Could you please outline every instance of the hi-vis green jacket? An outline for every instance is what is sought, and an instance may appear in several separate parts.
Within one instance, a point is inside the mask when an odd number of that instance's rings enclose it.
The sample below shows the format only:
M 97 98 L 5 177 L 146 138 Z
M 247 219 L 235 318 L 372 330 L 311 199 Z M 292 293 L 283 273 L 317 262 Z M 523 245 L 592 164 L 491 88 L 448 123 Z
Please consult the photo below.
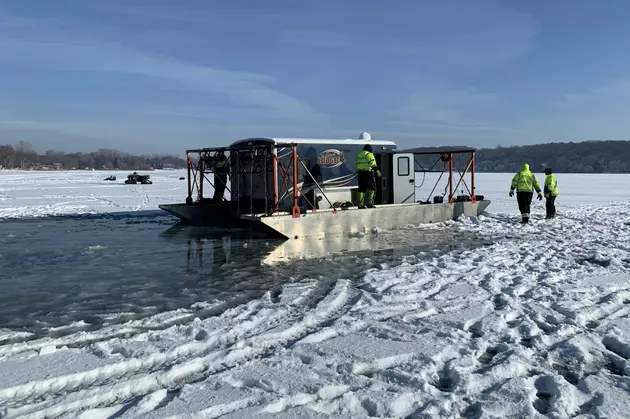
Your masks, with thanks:
M 511 193 L 515 189 L 519 192 L 531 192 L 535 189 L 537 193 L 541 193 L 540 186 L 537 179 L 533 173 L 531 172 L 528 164 L 524 164 L 521 169 L 513 178 L 511 185 L 510 191 Z
M 546 175 L 545 181 L 544 184 L 544 194 L 546 198 L 550 197 L 551 196 L 556 196 L 560 193 L 559 192 L 557 185 L 557 181 L 553 173 Z
M 215 163 L 214 168 L 215 173 L 220 174 L 229 174 L 230 168 L 230 163 L 229 159 L 225 158 L 224 160 L 220 160 Z
M 371 151 L 363 150 L 358 153 L 356 161 L 356 171 L 368 171 L 372 170 L 377 172 L 378 170 L 375 157 Z

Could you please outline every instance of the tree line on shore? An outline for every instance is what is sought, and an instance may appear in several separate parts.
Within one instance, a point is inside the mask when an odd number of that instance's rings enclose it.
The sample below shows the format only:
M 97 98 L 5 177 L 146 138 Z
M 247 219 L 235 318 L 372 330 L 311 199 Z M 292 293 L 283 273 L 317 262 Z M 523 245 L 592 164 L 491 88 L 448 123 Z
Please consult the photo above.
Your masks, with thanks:
M 523 163 L 528 163 L 533 171 L 540 172 L 546 167 L 551 167 L 556 173 L 630 173 L 630 141 L 585 141 L 587 142 L 552 143 L 533 145 L 476 149 L 476 172 L 488 172 L 511 173 L 519 170 Z M 9 169 L 58 170 L 94 169 L 101 170 L 123 170 L 180 169 L 186 167 L 186 160 L 180 156 L 162 155 L 133 155 L 112 149 L 102 148 L 90 153 L 66 153 L 49 150 L 42 154 L 37 153 L 31 144 L 25 141 L 21 141 L 14 145 L 0 145 L 0 168 Z M 433 166 L 437 170 L 441 170 L 441 163 L 433 156 L 416 156 L 416 171 L 423 171 Z M 469 147 L 450 147 L 439 147 L 416 148 L 406 151 L 432 151 L 454 149 L 473 149 Z M 470 155 L 462 155 L 455 158 L 458 170 L 463 170 Z
M 180 157 L 167 155 L 145 155 L 137 156 L 111 149 L 102 148 L 90 153 L 67 153 L 49 150 L 42 154 L 37 153 L 32 145 L 25 141 L 21 141 L 14 145 L 0 145 L 0 168 L 7 169 L 46 170 L 83 170 L 87 169 L 108 170 L 141 170 L 164 169 L 178 169 L 186 167 L 186 160 Z
M 492 149 L 476 149 L 475 170 L 479 172 L 513 173 L 518 171 L 524 163 L 529 164 L 532 171 L 541 172 L 547 167 L 558 173 L 630 173 L 630 141 L 588 141 L 584 142 L 552 143 L 522 146 L 499 147 Z M 416 171 L 423 171 L 430 159 L 426 157 L 417 158 Z M 469 156 L 463 155 L 456 159 L 461 170 L 465 167 Z M 433 151 L 444 148 L 418 148 L 409 151 Z M 469 147 L 459 147 L 459 148 L 472 149 Z M 449 147 L 453 149 L 458 147 Z

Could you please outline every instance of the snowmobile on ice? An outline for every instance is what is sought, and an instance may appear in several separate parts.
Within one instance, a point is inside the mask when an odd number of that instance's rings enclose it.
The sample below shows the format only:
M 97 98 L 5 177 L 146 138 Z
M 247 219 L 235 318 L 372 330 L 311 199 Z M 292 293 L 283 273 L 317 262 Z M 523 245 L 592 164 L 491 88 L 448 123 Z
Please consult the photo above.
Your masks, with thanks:
M 111 175 L 103 180 L 108 181 L 115 181 L 117 180 L 116 176 L 112 175 Z
M 133 174 L 128 175 L 126 181 L 125 179 L 125 184 L 138 184 L 136 183 L 145 184 L 152 184 L 152 182 L 150 179 L 150 175 L 140 175 L 136 172 L 133 172 Z

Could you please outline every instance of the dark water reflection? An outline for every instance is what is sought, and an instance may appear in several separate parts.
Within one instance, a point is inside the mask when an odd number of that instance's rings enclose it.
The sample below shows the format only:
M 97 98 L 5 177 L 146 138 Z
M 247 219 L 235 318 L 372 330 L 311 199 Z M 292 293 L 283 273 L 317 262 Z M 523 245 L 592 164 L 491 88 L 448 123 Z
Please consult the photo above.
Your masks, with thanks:
M 469 248 L 485 244 L 474 237 L 456 230 L 438 231 L 411 230 L 402 233 L 371 235 L 343 242 L 295 243 L 252 238 L 242 234 L 205 229 L 175 226 L 175 219 L 160 213 L 149 213 L 130 216 L 70 217 L 0 222 L 0 328 L 29 331 L 39 335 L 52 333 L 49 329 L 82 320 L 97 328 L 103 324 L 103 314 L 128 313 L 136 318 L 179 308 L 189 308 L 193 303 L 222 300 L 233 306 L 261 296 L 268 291 L 276 293 L 285 282 L 316 278 L 324 288 L 339 278 L 359 279 L 367 268 L 398 265 L 404 256 L 422 253 L 427 256 L 459 248 Z M 296 253 L 310 253 L 311 259 L 278 263 L 278 256 Z M 349 246 L 355 251 L 330 255 Z M 327 257 L 323 263 L 318 257 Z

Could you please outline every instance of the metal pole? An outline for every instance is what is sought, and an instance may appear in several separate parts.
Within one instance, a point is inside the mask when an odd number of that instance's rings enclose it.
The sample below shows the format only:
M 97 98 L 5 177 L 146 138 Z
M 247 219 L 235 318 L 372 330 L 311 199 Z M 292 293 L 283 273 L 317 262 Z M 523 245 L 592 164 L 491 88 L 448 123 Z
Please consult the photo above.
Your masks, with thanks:
M 474 204 L 476 201 L 475 180 L 475 154 L 476 154 L 473 150 L 471 158 L 472 162 L 471 169 L 471 190 L 472 188 L 471 195 L 471 199 Z
M 440 182 L 441 178 L 443 177 L 444 171 L 442 171 L 437 181 L 434 185 L 434 186 L 427 199 L 427 201 L 430 201 L 431 197 L 432 197 L 435 190 Z
M 205 177 L 204 172 L 205 174 L 205 152 L 204 154 L 203 152 L 199 154 L 200 158 L 199 165 L 200 176 L 199 183 L 199 200 L 200 204 L 203 204 L 203 182 Z
M 305 165 L 303 161 L 300 160 L 301 165 L 303 166 L 306 171 L 307 175 L 311 178 L 316 186 L 333 209 L 333 212 L 336 213 L 336 209 L 328 198 L 319 184 L 312 175 L 311 173 Z M 313 203 L 313 212 L 315 212 L 315 203 Z
M 472 192 L 465 181 L 465 176 L 468 172 L 469 168 L 470 168 L 472 163 L 472 159 L 469 159 L 469 161 L 467 164 L 463 173 L 460 172 L 456 164 L 454 162 L 454 167 L 457 171 L 460 176 L 460 180 L 458 181 L 457 186 L 453 189 L 456 191 L 459 186 L 459 184 L 463 182 L 464 186 L 471 196 L 472 196 Z
M 298 192 L 297 182 L 298 172 L 298 165 L 297 167 L 298 161 L 297 148 L 295 144 L 293 146 L 293 199 L 292 218 L 300 218 L 300 210 L 297 203 L 299 198 L 297 196 Z
M 252 214 L 254 213 L 253 208 L 253 175 L 255 158 L 255 154 L 253 154 L 252 157 L 252 161 L 250 167 L 250 177 L 249 188 L 250 202 L 249 213 Z
M 453 154 L 449 152 L 449 203 L 452 203 L 453 191 Z
M 192 203 L 192 185 L 191 180 L 192 172 L 191 174 L 192 169 L 191 167 L 192 163 L 189 152 L 188 154 L 187 152 L 187 175 L 188 193 L 188 197 L 186 201 L 186 203 Z
M 268 211 L 268 197 L 269 193 L 268 186 L 268 175 L 267 171 L 268 165 L 268 150 L 265 150 L 264 166 L 263 173 L 264 188 L 265 194 L 265 206 L 264 213 L 266 214 L 270 213 Z
M 237 209 L 237 214 L 240 218 L 241 213 L 240 208 L 240 201 L 241 171 L 242 160 L 240 156 L 240 150 L 236 150 L 237 164 L 237 186 L 236 197 L 237 205 L 236 203 Z
M 465 175 L 469 168 L 470 168 L 472 161 L 473 160 L 470 160 L 467 165 L 465 169 L 463 174 L 459 173 L 459 169 L 458 172 L 458 173 L 460 176 L 459 180 L 455 187 L 455 189 L 456 191 L 458 187 L 459 189 L 459 185 L 463 182 L 467 190 L 468 188 L 468 187 L 465 182 Z
M 278 181 L 278 165 L 277 148 L 274 148 L 273 153 L 273 159 L 272 163 L 273 169 L 273 212 L 279 212 Z

